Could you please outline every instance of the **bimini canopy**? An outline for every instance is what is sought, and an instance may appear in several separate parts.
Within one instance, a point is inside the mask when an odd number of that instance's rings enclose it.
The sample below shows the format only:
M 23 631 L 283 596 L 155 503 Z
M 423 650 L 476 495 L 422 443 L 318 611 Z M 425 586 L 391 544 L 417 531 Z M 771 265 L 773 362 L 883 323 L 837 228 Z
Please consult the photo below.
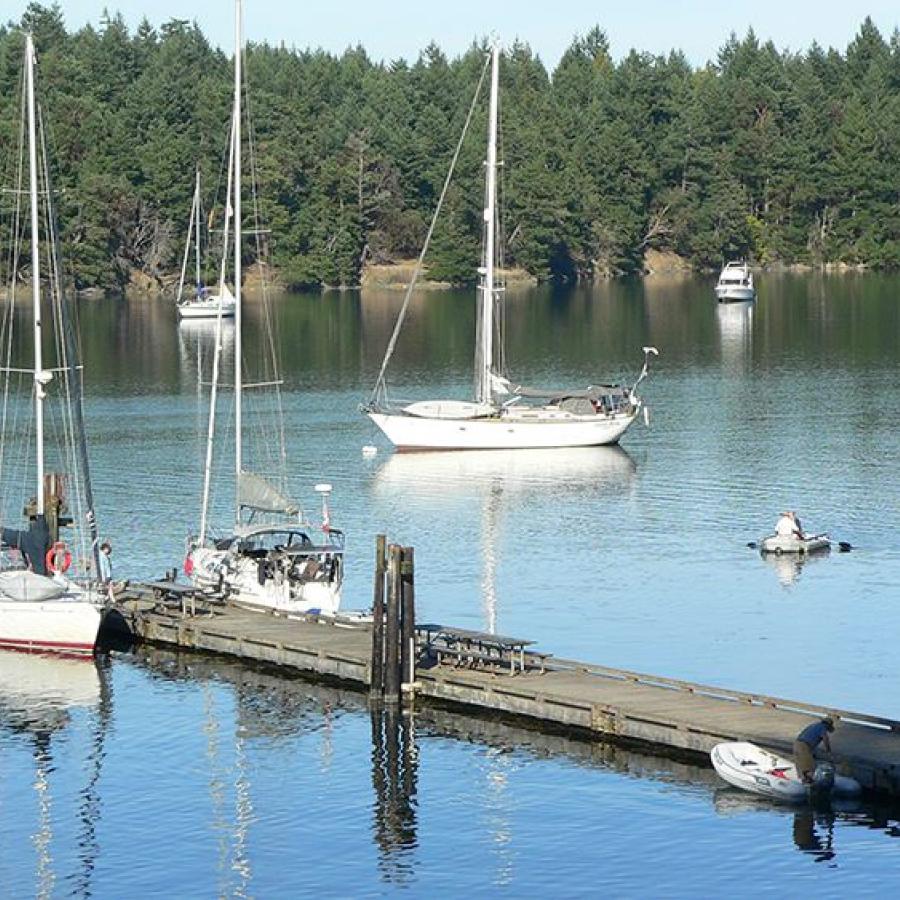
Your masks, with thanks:
M 621 385 L 591 385 L 582 390 L 554 390 L 530 388 L 521 384 L 511 389 L 511 393 L 524 398 L 561 401 L 565 399 L 574 398 L 598 401 L 607 396 L 619 397 L 624 396 L 625 390 Z
M 299 506 L 279 492 L 276 488 L 260 476 L 249 472 L 242 472 L 239 481 L 239 502 L 241 507 L 267 513 L 278 513 L 288 515 L 295 515 L 299 513 Z

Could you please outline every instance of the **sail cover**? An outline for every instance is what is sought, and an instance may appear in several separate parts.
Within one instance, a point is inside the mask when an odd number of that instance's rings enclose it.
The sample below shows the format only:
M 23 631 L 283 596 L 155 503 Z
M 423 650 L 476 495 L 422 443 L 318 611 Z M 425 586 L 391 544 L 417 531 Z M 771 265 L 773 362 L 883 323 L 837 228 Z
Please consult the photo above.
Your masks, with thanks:
M 285 496 L 272 485 L 260 476 L 249 472 L 241 472 L 239 482 L 239 502 L 241 507 L 269 513 L 280 513 L 288 515 L 296 515 L 299 511 L 299 506 Z
M 0 543 L 5 547 L 18 549 L 24 557 L 27 565 L 36 573 L 43 576 L 47 574 L 45 559 L 47 553 L 51 546 L 49 529 L 45 518 L 42 514 L 30 523 L 28 529 L 15 529 L 4 527 L 0 528 Z
M 619 385 L 592 385 L 585 389 L 577 389 L 571 390 L 567 389 L 553 390 L 531 388 L 520 384 L 512 388 L 512 393 L 524 398 L 555 400 L 560 400 L 568 398 L 579 398 L 598 401 L 606 396 L 624 396 L 624 388 Z

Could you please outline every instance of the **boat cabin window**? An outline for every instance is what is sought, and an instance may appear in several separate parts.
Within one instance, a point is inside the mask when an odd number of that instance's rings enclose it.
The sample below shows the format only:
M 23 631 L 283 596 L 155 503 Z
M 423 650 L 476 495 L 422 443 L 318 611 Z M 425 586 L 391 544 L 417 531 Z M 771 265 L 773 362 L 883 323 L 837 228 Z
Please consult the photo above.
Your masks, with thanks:
M 267 532 L 251 535 L 241 540 L 239 547 L 240 552 L 252 555 L 264 554 L 273 551 L 282 551 L 288 549 L 296 549 L 312 547 L 312 542 L 307 535 L 301 532 L 290 531 L 288 532 Z

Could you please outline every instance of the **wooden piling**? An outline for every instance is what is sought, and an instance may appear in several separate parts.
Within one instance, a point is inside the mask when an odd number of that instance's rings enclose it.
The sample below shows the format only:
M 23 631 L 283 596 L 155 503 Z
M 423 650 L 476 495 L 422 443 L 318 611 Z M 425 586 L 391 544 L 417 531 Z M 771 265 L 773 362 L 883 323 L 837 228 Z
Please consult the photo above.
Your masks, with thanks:
M 400 687 L 400 667 L 399 652 L 400 622 L 401 568 L 401 549 L 399 545 L 391 544 L 388 553 L 388 575 L 387 606 L 385 622 L 384 689 L 384 699 L 386 703 L 399 703 Z
M 401 653 L 400 657 L 401 665 L 401 690 L 412 693 L 415 680 L 416 655 L 415 650 L 415 609 L 414 586 L 414 549 L 410 547 L 403 547 L 401 553 Z
M 374 580 L 374 591 L 372 612 L 373 619 L 370 676 L 370 696 L 374 701 L 382 698 L 384 690 L 384 650 L 385 578 L 387 565 L 386 554 L 386 536 L 382 534 L 376 536 L 376 554 Z

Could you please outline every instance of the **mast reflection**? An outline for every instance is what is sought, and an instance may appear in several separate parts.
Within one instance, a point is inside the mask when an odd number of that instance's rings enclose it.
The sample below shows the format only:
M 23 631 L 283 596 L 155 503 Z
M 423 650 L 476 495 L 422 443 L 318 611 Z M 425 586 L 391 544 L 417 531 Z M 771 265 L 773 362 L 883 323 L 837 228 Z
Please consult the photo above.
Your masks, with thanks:
M 469 505 L 477 504 L 480 509 L 481 590 L 483 629 L 491 633 L 497 632 L 500 613 L 497 585 L 505 517 L 514 516 L 537 496 L 560 498 L 567 496 L 606 498 L 628 492 L 632 489 L 637 468 L 633 458 L 619 446 L 559 449 L 442 451 L 422 453 L 393 453 L 377 470 L 374 477 L 375 490 L 402 501 L 404 509 L 420 505 L 425 515 L 454 506 L 463 508 L 461 515 L 455 516 L 456 521 L 464 523 Z M 540 524 L 526 520 L 531 528 L 539 528 Z
M 112 702 L 107 659 L 69 658 L 0 650 L 0 725 L 31 740 L 34 769 L 33 785 L 37 807 L 37 816 L 31 842 L 35 850 L 35 895 L 42 898 L 54 896 L 60 883 L 69 883 L 75 896 L 89 896 L 99 851 L 97 829 L 103 815 L 99 784 L 105 751 L 104 744 L 111 717 Z M 58 872 L 54 857 L 54 846 L 68 834 L 57 830 L 61 816 L 54 809 L 54 783 L 61 777 L 52 746 L 73 724 L 75 712 L 82 710 L 88 713 L 88 750 L 84 768 L 84 782 L 78 792 L 77 824 L 70 834 L 74 836 L 78 866 L 73 872 Z

